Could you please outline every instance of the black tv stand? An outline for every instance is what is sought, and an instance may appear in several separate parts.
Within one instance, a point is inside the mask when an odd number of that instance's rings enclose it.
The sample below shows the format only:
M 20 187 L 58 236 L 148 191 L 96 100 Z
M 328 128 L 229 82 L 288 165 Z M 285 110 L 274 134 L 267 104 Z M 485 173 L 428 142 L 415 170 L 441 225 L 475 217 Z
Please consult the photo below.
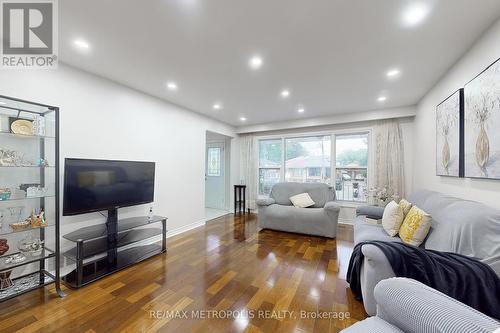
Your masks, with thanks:
M 108 215 L 106 223 L 82 228 L 63 236 L 67 240 L 75 242 L 76 246 L 63 253 L 64 256 L 76 262 L 76 268 L 64 277 L 63 281 L 71 287 L 78 288 L 158 254 L 166 252 L 166 227 L 167 217 L 155 216 L 150 218 L 146 216 L 118 219 L 117 209 L 110 209 Z M 161 235 L 161 244 L 138 245 L 137 243 L 149 239 Z M 151 226 L 162 223 L 161 229 Z

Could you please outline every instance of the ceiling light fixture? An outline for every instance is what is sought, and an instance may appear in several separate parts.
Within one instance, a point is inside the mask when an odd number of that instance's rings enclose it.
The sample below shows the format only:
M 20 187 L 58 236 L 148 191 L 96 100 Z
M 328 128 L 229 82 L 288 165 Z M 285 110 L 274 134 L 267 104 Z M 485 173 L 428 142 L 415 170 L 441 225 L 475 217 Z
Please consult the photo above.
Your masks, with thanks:
M 0 101 L 0 105 L 5 105 L 8 103 Z
M 414 3 L 405 9 L 403 15 L 403 20 L 406 26 L 411 27 L 415 26 L 423 22 L 430 12 L 430 8 L 426 4 L 422 3 Z
M 251 69 L 257 70 L 258 69 L 262 66 L 263 62 L 262 58 L 259 56 L 253 56 L 249 61 L 249 65 Z
M 297 110 L 298 113 L 304 113 L 305 112 L 305 108 L 303 107 L 299 107 Z
M 73 44 L 77 47 L 81 49 L 88 50 L 90 48 L 90 44 L 89 43 L 82 39 L 78 39 L 74 40 Z
M 290 91 L 285 89 L 286 90 L 284 90 L 281 92 L 281 96 L 284 98 L 286 98 L 290 96 Z
M 381 96 L 377 99 L 379 102 L 383 102 L 387 100 L 387 97 L 385 96 Z
M 389 70 L 386 74 L 386 76 L 389 78 L 394 78 L 400 75 L 400 73 L 401 73 L 399 69 L 393 69 Z
M 220 110 L 222 107 L 220 103 L 216 103 L 213 105 L 213 109 L 218 110 Z
M 245 117 L 240 117 L 240 121 L 244 122 L 245 121 L 248 119 Z
M 167 85 L 167 89 L 171 91 L 176 91 L 178 88 L 177 84 L 174 82 L 168 82 Z

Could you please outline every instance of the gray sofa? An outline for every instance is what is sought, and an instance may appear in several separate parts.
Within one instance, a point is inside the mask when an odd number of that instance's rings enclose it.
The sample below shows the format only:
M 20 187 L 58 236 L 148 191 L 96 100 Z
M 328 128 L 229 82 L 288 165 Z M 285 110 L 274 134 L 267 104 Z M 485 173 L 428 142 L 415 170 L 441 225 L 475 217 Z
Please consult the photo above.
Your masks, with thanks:
M 260 199 L 257 200 L 258 212 L 258 223 L 260 228 L 269 229 L 320 236 L 335 238 L 340 207 L 335 201 L 335 192 L 332 187 L 322 183 L 290 183 L 278 183 L 274 185 L 268 198 Z M 313 207 L 305 208 L 295 208 L 288 198 L 301 193 L 308 193 L 315 204 Z
M 379 282 L 375 288 L 374 294 L 377 304 L 377 315 L 359 322 L 340 332 L 342 333 L 452 333 L 491 333 L 500 328 L 500 323 L 468 306 L 440 292 L 414 280 L 402 278 L 391 278 Z
M 452 252 L 476 258 L 489 265 L 500 277 L 500 211 L 480 203 L 456 198 L 432 191 L 423 190 L 415 192 L 407 199 L 413 204 L 424 210 L 432 216 L 432 226 L 428 236 L 421 246 L 428 249 L 446 252 Z M 367 244 L 362 247 L 364 258 L 361 271 L 361 286 L 365 310 L 370 315 L 376 315 L 376 304 L 374 294 L 375 285 L 382 280 L 396 276 L 393 271 L 387 259 L 381 250 L 373 245 Z M 357 216 L 354 226 L 354 243 L 375 240 L 400 242 L 399 237 L 390 237 L 383 229 L 381 225 L 374 225 L 365 222 L 365 217 L 369 216 L 381 218 L 383 213 L 383 208 L 370 206 L 357 208 Z

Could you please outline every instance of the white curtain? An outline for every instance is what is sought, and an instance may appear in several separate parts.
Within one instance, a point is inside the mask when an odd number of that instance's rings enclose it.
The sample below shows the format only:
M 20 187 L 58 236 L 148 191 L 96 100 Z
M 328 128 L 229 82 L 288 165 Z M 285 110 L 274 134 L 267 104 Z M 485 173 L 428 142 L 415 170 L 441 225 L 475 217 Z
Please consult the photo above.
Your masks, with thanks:
M 247 208 L 254 210 L 256 209 L 257 189 L 257 158 L 258 154 L 257 150 L 256 141 L 253 135 L 245 135 L 240 137 L 240 175 L 241 183 L 247 186 L 246 189 L 246 202 Z
M 401 199 L 405 196 L 404 154 L 404 147 L 400 123 L 398 119 L 391 119 L 377 122 L 373 129 L 374 151 L 373 183 L 373 187 L 380 189 L 386 187 Z

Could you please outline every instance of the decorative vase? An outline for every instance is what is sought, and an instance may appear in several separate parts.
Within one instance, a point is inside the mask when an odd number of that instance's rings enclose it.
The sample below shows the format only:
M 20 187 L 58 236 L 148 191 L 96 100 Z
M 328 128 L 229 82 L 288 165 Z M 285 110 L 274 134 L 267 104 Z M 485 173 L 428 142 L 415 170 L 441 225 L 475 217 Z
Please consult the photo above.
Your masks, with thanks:
M 449 171 L 450 155 L 450 149 L 447 137 L 446 135 L 442 151 L 442 164 L 445 169 L 446 173 L 449 175 Z
M 479 134 L 476 143 L 476 149 L 475 153 L 476 157 L 476 161 L 482 172 L 483 176 L 487 177 L 486 170 L 486 165 L 489 159 L 489 140 L 486 131 L 484 127 L 484 123 L 481 123 Z
M 382 207 L 386 207 L 388 203 L 388 199 L 384 200 L 382 199 L 378 199 L 377 206 Z
M 0 239 L 0 256 L 6 253 L 9 249 L 9 245 L 7 244 L 8 240 L 6 239 Z
M 12 270 L 8 270 L 10 271 L 6 271 L 0 272 L 0 290 L 4 290 L 9 288 L 9 287 L 13 286 L 13 283 L 10 277 Z

